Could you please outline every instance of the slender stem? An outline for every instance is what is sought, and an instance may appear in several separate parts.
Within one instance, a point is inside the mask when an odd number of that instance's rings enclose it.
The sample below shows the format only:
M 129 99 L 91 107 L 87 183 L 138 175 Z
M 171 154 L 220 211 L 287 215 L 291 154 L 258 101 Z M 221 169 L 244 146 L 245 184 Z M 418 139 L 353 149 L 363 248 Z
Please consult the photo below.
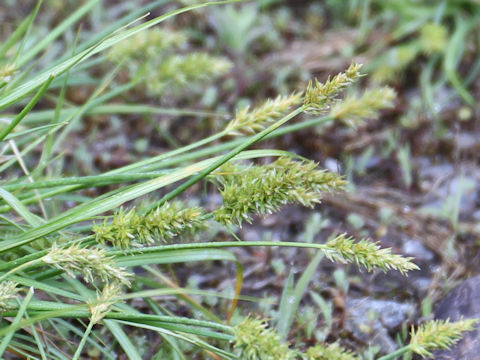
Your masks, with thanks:
M 136 170 L 144 166 L 156 163 L 161 161 L 167 159 L 171 158 L 202 146 L 212 142 L 228 134 L 227 130 L 223 130 L 223 131 L 186 146 L 151 158 L 110 171 L 105 174 L 111 175 L 119 173 L 129 172 L 133 170 Z
M 40 181 L 33 183 L 18 183 L 8 184 L 4 186 L 4 189 L 10 191 L 31 189 L 48 188 L 70 185 L 93 185 L 97 186 L 108 185 L 119 183 L 129 182 L 138 180 L 153 179 L 163 175 L 163 173 L 154 173 L 148 172 L 150 173 L 123 174 L 113 175 L 104 175 L 92 176 L 78 177 L 55 179 Z
M 91 318 L 90 321 L 83 335 L 81 340 L 73 357 L 72 360 L 77 360 L 79 359 L 86 342 L 95 323 L 94 323 Z
M 274 246 L 283 247 L 309 248 L 325 250 L 332 249 L 325 244 L 311 243 L 287 242 L 263 241 L 248 241 L 244 242 L 232 241 L 220 242 L 196 243 L 174 244 L 170 245 L 135 248 L 129 249 L 127 253 L 123 250 L 117 250 L 108 252 L 111 255 L 118 256 L 118 260 L 121 264 L 122 257 L 136 256 L 134 255 L 138 254 L 157 253 L 165 251 L 169 251 L 191 249 L 220 248 L 235 247 L 263 246 L 274 247 Z
M 410 347 L 411 346 L 407 345 L 391 353 L 381 357 L 376 360 L 392 360 L 396 359 L 408 351 L 410 351 Z

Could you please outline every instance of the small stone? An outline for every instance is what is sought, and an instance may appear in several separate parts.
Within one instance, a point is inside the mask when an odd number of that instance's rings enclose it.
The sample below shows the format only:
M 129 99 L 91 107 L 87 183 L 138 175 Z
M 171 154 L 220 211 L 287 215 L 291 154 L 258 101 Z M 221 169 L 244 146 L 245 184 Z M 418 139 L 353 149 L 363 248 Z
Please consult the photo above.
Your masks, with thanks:
M 448 293 L 442 301 L 437 306 L 435 312 L 435 317 L 439 319 L 445 319 L 449 318 L 452 321 L 457 321 L 461 319 L 476 318 L 480 318 L 480 286 L 480 274 L 463 283 Z M 435 353 L 435 360 L 478 359 L 480 352 L 480 332 L 476 330 L 464 334 L 464 336 L 460 342 L 449 351 L 440 351 Z
M 331 158 L 327 158 L 324 165 L 326 169 L 327 169 L 330 171 L 339 173 L 342 169 L 341 163 L 336 159 Z
M 434 254 L 419 241 L 412 239 L 408 239 L 403 245 L 403 253 L 406 255 L 411 256 L 415 258 L 415 260 L 424 261 L 430 261 L 434 258 Z
M 346 307 L 348 310 L 348 315 L 346 321 L 346 328 L 353 333 L 355 337 L 364 341 L 380 347 L 384 353 L 389 353 L 395 351 L 398 347 L 396 343 L 389 334 L 389 331 L 396 329 L 406 320 L 413 315 L 415 311 L 415 307 L 411 304 L 385 300 L 377 300 L 368 298 L 354 299 L 348 298 L 346 302 Z

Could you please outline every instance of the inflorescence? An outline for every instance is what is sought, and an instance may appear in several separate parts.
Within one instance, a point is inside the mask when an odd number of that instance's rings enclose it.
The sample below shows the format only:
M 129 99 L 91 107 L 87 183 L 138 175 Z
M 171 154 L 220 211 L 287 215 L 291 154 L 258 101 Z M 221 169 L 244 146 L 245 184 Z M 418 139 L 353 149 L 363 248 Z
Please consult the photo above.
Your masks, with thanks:
M 437 320 L 429 321 L 424 324 L 420 325 L 416 331 L 412 327 L 409 349 L 424 358 L 432 356 L 432 351 L 442 349 L 447 350 L 458 342 L 462 337 L 462 333 L 474 330 L 479 319 L 467 319 L 454 322 L 450 322 L 448 318 L 447 320 Z
M 98 279 L 107 284 L 113 281 L 119 282 L 130 287 L 130 279 L 133 275 L 126 271 L 126 269 L 118 266 L 113 258 L 108 255 L 106 249 L 94 248 L 82 248 L 76 245 L 65 248 L 58 247 L 56 244 L 53 244 L 49 252 L 40 259 L 45 263 L 49 264 L 65 272 L 71 277 L 75 277 L 75 273 L 78 272 L 82 274 L 86 282 L 93 283 Z
M 108 54 L 110 60 L 119 63 L 124 63 L 128 70 L 130 78 L 144 85 L 148 93 L 152 95 L 164 94 L 165 92 L 174 93 L 198 82 L 216 78 L 225 74 L 231 69 L 233 63 L 224 57 L 213 56 L 203 53 L 178 54 L 179 49 L 186 46 L 186 36 L 182 32 L 156 28 L 152 28 L 141 32 L 114 46 Z
M 328 109 L 330 105 L 339 94 L 362 76 L 360 72 L 362 65 L 360 64 L 352 63 L 346 71 L 338 74 L 332 78 L 329 77 L 325 83 L 321 83 L 317 78 L 314 82 L 310 81 L 307 87 L 304 99 L 304 104 L 306 108 L 306 111 L 313 112 L 322 112 Z
M 359 358 L 351 351 L 344 348 L 337 342 L 329 344 L 319 344 L 313 347 L 307 348 L 306 357 L 309 360 L 359 360 Z
M 345 234 L 341 234 L 326 243 L 327 249 L 325 254 L 329 260 L 344 263 L 348 263 L 353 262 L 360 266 L 365 267 L 369 272 L 377 268 L 385 272 L 392 269 L 400 271 L 404 276 L 408 271 L 415 270 L 419 270 L 418 266 L 411 261 L 414 258 L 408 257 L 404 257 L 400 255 L 392 254 L 391 248 L 382 248 L 375 242 L 364 239 L 357 241 Z
M 377 119 L 379 115 L 380 110 L 391 108 L 396 97 L 396 91 L 386 85 L 385 87 L 371 89 L 364 92 L 363 96 L 357 97 L 349 96 L 340 102 L 336 103 L 332 108 L 330 114 L 333 118 L 337 119 L 350 126 L 356 127 L 362 125 L 366 119 Z
M 289 349 L 288 345 L 282 341 L 274 329 L 270 329 L 265 321 L 253 316 L 247 316 L 242 322 L 234 327 L 235 334 L 234 343 L 234 349 L 240 359 L 245 360 L 294 360 L 296 356 L 295 352 Z
M 103 244 L 108 243 L 118 247 L 125 248 L 132 246 L 142 246 L 152 244 L 159 241 L 166 242 L 178 237 L 196 233 L 204 229 L 206 225 L 205 212 L 202 207 L 193 207 L 187 208 L 182 202 L 176 201 L 171 203 L 166 203 L 146 215 L 137 213 L 135 209 L 125 212 L 122 208 L 115 214 L 111 223 L 106 221 L 102 224 L 95 224 L 92 229 L 95 235 L 97 241 Z
M 0 313 L 7 310 L 11 309 L 14 305 L 12 302 L 17 296 L 20 289 L 18 287 L 18 283 L 17 283 L 13 281 L 3 281 L 0 285 Z
M 94 323 L 97 323 L 101 321 L 110 310 L 111 307 L 118 301 L 117 298 L 123 294 L 121 283 L 113 282 L 108 284 L 103 288 L 101 293 L 97 292 L 97 296 L 96 300 L 89 301 L 88 306 L 89 304 L 90 311 L 92 315 L 90 320 Z
M 269 124 L 285 115 L 295 107 L 300 105 L 302 102 L 302 93 L 293 93 L 287 96 L 279 96 L 273 100 L 269 99 L 263 104 L 251 110 L 248 106 L 238 112 L 233 120 L 227 125 L 226 130 L 230 136 L 231 135 L 252 134 L 262 130 Z
M 218 177 L 221 187 L 220 191 L 223 198 L 223 205 L 214 212 L 215 220 L 225 225 L 235 223 L 241 225 L 243 221 L 251 222 L 252 214 L 266 215 L 278 211 L 280 207 L 289 203 L 298 203 L 311 208 L 314 204 L 319 203 L 324 192 L 343 188 L 346 183 L 341 176 L 335 173 L 318 169 L 316 163 L 312 161 L 295 161 L 290 158 L 283 157 L 270 164 L 244 167 L 239 165 L 229 167 L 227 173 Z

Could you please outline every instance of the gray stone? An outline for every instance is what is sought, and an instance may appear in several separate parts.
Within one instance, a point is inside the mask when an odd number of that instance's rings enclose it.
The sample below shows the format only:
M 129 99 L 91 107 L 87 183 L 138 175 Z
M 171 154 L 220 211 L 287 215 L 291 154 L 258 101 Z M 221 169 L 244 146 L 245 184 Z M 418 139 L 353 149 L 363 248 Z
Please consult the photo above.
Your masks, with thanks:
M 442 301 L 437 306 L 435 310 L 435 317 L 438 319 L 446 319 L 448 318 L 452 321 L 458 321 L 463 317 L 464 319 L 471 318 L 480 318 L 480 274 L 466 281 L 448 293 Z M 480 359 L 480 332 L 476 330 L 465 334 L 462 340 L 454 347 L 448 351 L 443 351 L 435 353 L 435 360 Z
M 403 245 L 403 252 L 405 255 L 412 256 L 417 260 L 424 261 L 430 261 L 434 258 L 434 254 L 419 241 L 411 239 L 408 239 Z
M 346 302 L 346 306 L 348 313 L 346 321 L 346 328 L 354 334 L 354 336 L 365 342 L 369 342 L 380 347 L 384 353 L 389 353 L 395 351 L 398 346 L 389 334 L 389 331 L 396 329 L 415 312 L 415 307 L 411 304 L 385 300 L 377 300 L 368 298 L 354 299 L 348 298 Z

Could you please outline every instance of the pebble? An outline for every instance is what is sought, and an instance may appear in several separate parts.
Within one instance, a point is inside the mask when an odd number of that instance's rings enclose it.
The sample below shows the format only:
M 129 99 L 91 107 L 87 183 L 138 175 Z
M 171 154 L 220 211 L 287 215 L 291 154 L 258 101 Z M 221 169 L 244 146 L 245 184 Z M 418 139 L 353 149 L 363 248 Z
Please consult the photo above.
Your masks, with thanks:
M 356 299 L 348 298 L 346 302 L 346 308 L 348 312 L 346 322 L 346 328 L 353 333 L 355 337 L 363 341 L 380 347 L 384 353 L 389 353 L 395 351 L 398 347 L 397 343 L 393 340 L 389 333 L 391 331 L 398 328 L 402 323 L 413 315 L 415 311 L 415 307 L 411 304 L 407 303 L 401 303 L 389 300 L 379 300 L 368 298 L 364 298 Z

